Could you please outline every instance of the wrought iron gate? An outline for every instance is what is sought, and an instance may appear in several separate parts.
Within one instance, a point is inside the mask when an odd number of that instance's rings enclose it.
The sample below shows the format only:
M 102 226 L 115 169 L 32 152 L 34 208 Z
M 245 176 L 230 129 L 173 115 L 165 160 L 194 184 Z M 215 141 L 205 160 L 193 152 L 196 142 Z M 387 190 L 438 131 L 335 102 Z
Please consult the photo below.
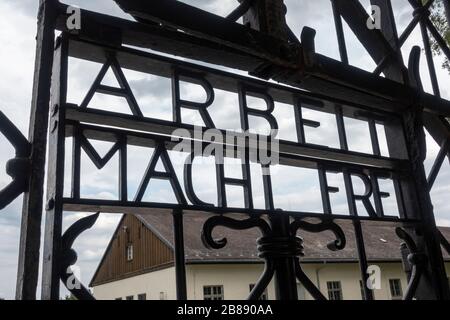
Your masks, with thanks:
M 297 300 L 296 280 L 300 281 L 315 299 L 326 299 L 302 269 L 303 241 L 297 231 L 315 232 L 332 231 L 336 239 L 327 246 L 329 250 L 338 251 L 345 247 L 347 239 L 336 219 L 351 220 L 357 245 L 362 279 L 367 280 L 367 261 L 362 224 L 366 220 L 402 224 L 397 230 L 398 236 L 404 240 L 409 283 L 404 299 L 450 299 L 450 294 L 442 256 L 441 243 L 448 252 L 450 246 L 436 228 L 429 192 L 448 153 L 450 126 L 445 117 L 450 117 L 450 102 L 441 99 L 429 39 L 430 33 L 450 60 L 450 50 L 429 18 L 429 9 L 435 1 L 409 0 L 414 9 L 414 17 L 402 35 L 398 36 L 390 0 L 372 0 L 382 11 L 381 29 L 367 29 L 368 15 L 358 0 L 331 0 L 341 56 L 340 63 L 314 51 L 314 30 L 306 27 L 298 40 L 285 22 L 285 7 L 282 0 L 243 0 L 229 16 L 223 18 L 177 1 L 159 0 L 145 2 L 134 0 L 116 0 L 123 10 L 136 18 L 135 22 L 81 10 L 82 26 L 80 30 L 67 30 L 68 6 L 53 0 L 40 0 L 37 54 L 29 143 L 7 118 L 1 117 L 1 131 L 16 148 L 16 157 L 8 165 L 8 173 L 15 179 L 0 195 L 3 206 L 25 191 L 17 288 L 17 299 L 35 299 L 36 293 L 39 249 L 43 247 L 42 299 L 59 299 L 60 279 L 65 285 L 70 275 L 66 271 L 78 259 L 71 245 L 81 233 L 94 225 L 98 214 L 79 220 L 62 235 L 63 211 L 140 213 L 151 214 L 151 208 L 162 208 L 172 212 L 174 219 L 177 295 L 179 299 L 187 299 L 183 237 L 183 213 L 193 210 L 215 213 L 203 226 L 202 238 L 206 246 L 217 250 L 226 246 L 226 239 L 214 240 L 212 234 L 217 225 L 239 230 L 259 228 L 262 235 L 257 241 L 259 256 L 265 263 L 265 270 L 250 294 L 249 299 L 258 299 L 275 276 L 277 299 Z M 192 133 L 196 127 L 182 123 L 181 110 L 186 108 L 198 110 L 205 124 L 204 130 L 216 127 L 207 109 L 214 100 L 215 88 L 239 95 L 242 130 L 249 130 L 248 116 L 264 118 L 274 130 L 279 127 L 272 114 L 274 101 L 291 104 L 295 111 L 297 142 L 278 140 L 280 164 L 315 169 L 319 176 L 323 214 L 281 211 L 275 207 L 270 173 L 263 176 L 265 209 L 256 209 L 253 203 L 249 161 L 242 161 L 242 179 L 226 178 L 222 164 L 217 162 L 218 206 L 205 203 L 196 196 L 192 183 L 192 170 L 188 161 L 185 166 L 185 194 L 181 187 L 167 153 L 175 147 L 173 133 L 176 128 Z M 173 121 L 165 121 L 144 116 L 123 72 L 124 68 L 172 79 Z M 119 155 L 119 200 L 83 199 L 80 195 L 80 161 L 83 150 L 98 169 L 104 167 L 115 154 Z M 69 56 L 104 64 L 82 104 L 76 106 L 67 101 L 68 60 Z M 302 116 L 304 107 L 335 115 L 339 136 L 340 148 L 327 148 L 305 143 L 304 127 L 321 125 Z M 127 189 L 127 147 L 131 145 L 155 149 L 137 193 L 132 200 Z M 422 91 L 419 71 L 420 48 L 414 47 L 406 69 L 400 50 L 416 25 L 420 24 L 434 95 Z M 343 18 L 378 65 L 372 74 L 349 65 L 342 24 Z M 369 124 L 373 154 L 349 151 L 343 117 L 362 119 Z M 151 178 L 169 180 L 176 196 L 178 204 L 144 202 L 143 195 Z M 349 216 L 332 213 L 329 194 L 338 191 L 327 182 L 327 173 L 340 172 L 344 178 Z M 96 92 L 126 98 L 133 115 L 91 109 L 87 106 Z M 284 86 L 146 52 L 135 47 L 145 48 L 242 70 L 262 79 L 274 79 Z M 385 215 L 381 199 L 390 195 L 380 190 L 379 179 L 391 179 L 394 185 L 399 217 Z M 426 153 L 424 126 L 442 148 L 427 180 L 423 164 Z M 180 80 L 198 84 L 207 92 L 206 103 L 193 103 L 180 98 Z M 238 144 L 203 139 L 202 149 L 223 144 L 236 157 L 246 160 L 260 149 L 247 143 L 239 155 Z M 71 197 L 63 197 L 64 178 L 65 140 L 72 136 Z M 232 208 L 227 205 L 226 188 L 230 184 L 244 189 L 245 208 Z M 42 247 L 39 242 L 48 133 L 47 197 L 45 208 L 45 239 Z M 99 155 L 87 139 L 112 142 L 114 147 L 103 157 Z M 384 125 L 390 156 L 382 156 L 376 126 Z M 120 87 L 109 87 L 101 83 L 109 67 L 113 70 Z M 267 103 L 267 110 L 252 109 L 247 103 L 248 96 L 259 97 Z M 85 287 L 70 290 L 79 299 L 94 299 Z M 364 194 L 358 194 L 353 190 L 352 178 L 359 178 L 366 188 Z M 357 202 L 361 202 L 369 213 L 368 217 L 358 214 Z M 242 213 L 249 217 L 240 221 L 229 217 L 228 213 Z M 366 300 L 373 300 L 373 292 L 364 286 Z M 165 172 L 156 171 L 156 164 L 161 158 Z M 269 173 L 271 165 L 260 163 Z M 55 30 L 62 31 L 55 43 Z M 312 223 L 307 217 L 319 219 L 319 223 Z M 234 22 L 243 17 L 244 25 Z M 187 159 L 195 158 L 198 154 L 192 153 Z

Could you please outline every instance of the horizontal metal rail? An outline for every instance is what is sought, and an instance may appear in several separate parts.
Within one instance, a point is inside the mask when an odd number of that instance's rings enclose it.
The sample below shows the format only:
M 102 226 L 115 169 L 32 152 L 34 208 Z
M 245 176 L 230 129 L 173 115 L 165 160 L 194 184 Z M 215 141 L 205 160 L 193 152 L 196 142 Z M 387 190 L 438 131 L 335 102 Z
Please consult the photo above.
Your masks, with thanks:
M 152 209 L 167 209 L 169 214 L 174 210 L 183 210 L 186 214 L 190 211 L 200 211 L 205 213 L 218 214 L 247 214 L 253 216 L 276 215 L 282 213 L 295 218 L 319 218 L 323 219 L 330 218 L 334 220 L 349 220 L 372 221 L 398 223 L 417 224 L 421 221 L 414 219 L 407 219 L 390 216 L 386 216 L 378 218 L 367 216 L 356 216 L 341 214 L 333 214 L 329 215 L 321 213 L 280 210 L 253 209 L 237 208 L 225 208 L 205 206 L 185 205 L 151 202 L 116 201 L 112 200 L 86 199 L 81 199 L 63 198 L 64 211 L 74 212 L 95 212 L 99 211 L 104 213 L 141 215 L 146 214 L 152 214 Z
M 69 42 L 69 53 L 71 57 L 103 64 L 107 62 L 107 52 L 114 52 L 122 68 L 168 78 L 172 77 L 174 68 L 178 68 L 195 74 L 199 74 L 215 88 L 231 92 L 236 92 L 239 85 L 262 88 L 277 102 L 289 104 L 296 104 L 298 98 L 303 98 L 309 108 L 334 114 L 337 106 L 341 106 L 343 110 L 343 116 L 351 118 L 361 118 L 390 119 L 402 113 L 407 107 L 392 102 L 387 100 L 383 100 L 384 104 L 373 106 L 364 103 L 348 101 L 348 99 L 337 99 L 329 95 L 327 90 L 321 91 L 321 93 L 309 91 L 245 76 L 201 65 L 175 59 L 127 47 L 112 47 L 107 43 L 100 44 L 84 41 L 76 37 L 72 37 Z M 361 111 L 366 111 L 365 117 L 361 117 Z
M 442 116 L 450 116 L 450 102 L 426 93 L 420 93 L 416 89 L 342 63 L 314 52 L 309 52 L 314 56 L 312 65 L 301 65 L 297 69 L 281 67 L 278 73 L 291 76 L 274 76 L 274 79 L 283 83 L 303 88 L 307 90 L 322 91 L 335 98 L 349 101 L 355 103 L 363 103 L 369 107 L 398 112 L 418 101 L 424 106 L 425 111 Z M 188 34 L 161 27 L 144 24 L 113 17 L 98 13 L 82 10 L 84 26 L 80 31 L 78 37 L 85 40 L 111 47 L 132 46 L 151 49 L 192 59 L 247 71 L 251 73 L 262 65 L 272 62 L 244 51 L 231 48 L 226 50 L 224 44 L 194 37 Z M 62 31 L 67 31 L 65 23 L 67 6 L 61 5 L 57 28 Z M 94 61 L 103 58 L 92 51 L 90 58 Z M 219 20 L 225 20 L 225 18 L 214 16 Z
M 269 151 L 272 143 L 278 143 L 281 163 L 294 163 L 293 158 L 306 159 L 312 161 L 328 163 L 333 166 L 339 166 L 344 164 L 376 169 L 396 171 L 402 171 L 407 170 L 407 160 L 396 159 L 343 150 L 335 149 L 317 145 L 309 144 L 299 144 L 294 142 L 274 140 L 268 143 L 267 148 Z M 195 126 L 185 124 L 181 125 L 168 121 L 145 118 L 137 118 L 133 116 L 119 114 L 106 111 L 90 109 L 81 109 L 77 107 L 67 107 L 66 112 L 66 120 L 99 125 L 112 126 L 134 130 L 143 131 L 147 133 L 161 134 L 166 135 L 165 139 L 169 140 L 175 129 L 182 128 L 189 132 L 191 137 L 194 137 Z M 99 127 L 92 127 L 90 138 L 96 138 L 107 139 L 108 135 L 102 134 Z M 130 140 L 139 145 L 149 145 L 148 141 L 144 142 L 137 142 L 139 136 L 138 132 L 128 131 L 127 134 L 136 137 Z M 227 134 L 239 137 L 239 133 L 220 130 L 225 136 Z M 204 136 L 206 137 L 205 143 L 209 143 L 213 142 L 213 137 Z M 142 138 L 147 139 L 152 137 L 151 135 L 147 137 L 142 132 Z M 262 137 L 255 134 L 256 140 Z M 114 139 L 110 134 L 108 139 Z M 232 147 L 236 148 L 238 144 L 234 144 Z M 266 150 L 260 146 L 259 150 Z M 202 132 L 208 129 L 201 129 Z M 108 130 L 115 131 L 112 129 L 104 129 Z

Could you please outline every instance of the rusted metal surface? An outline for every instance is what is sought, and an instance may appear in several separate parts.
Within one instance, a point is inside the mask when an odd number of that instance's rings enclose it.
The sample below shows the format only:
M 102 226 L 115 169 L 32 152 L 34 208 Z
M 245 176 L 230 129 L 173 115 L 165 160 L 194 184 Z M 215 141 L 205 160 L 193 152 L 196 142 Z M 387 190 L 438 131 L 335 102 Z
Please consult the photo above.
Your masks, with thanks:
M 30 159 L 31 167 L 28 180 L 29 190 L 24 194 L 23 201 L 19 256 L 16 293 L 16 298 L 25 300 L 36 299 L 36 291 L 38 279 L 41 233 L 41 223 L 43 206 L 43 197 L 47 139 L 47 135 L 51 78 L 53 59 L 55 28 L 56 19 L 58 14 L 57 9 L 58 0 L 40 0 L 37 27 L 35 66 L 29 130 L 29 139 L 31 146 L 31 154 Z

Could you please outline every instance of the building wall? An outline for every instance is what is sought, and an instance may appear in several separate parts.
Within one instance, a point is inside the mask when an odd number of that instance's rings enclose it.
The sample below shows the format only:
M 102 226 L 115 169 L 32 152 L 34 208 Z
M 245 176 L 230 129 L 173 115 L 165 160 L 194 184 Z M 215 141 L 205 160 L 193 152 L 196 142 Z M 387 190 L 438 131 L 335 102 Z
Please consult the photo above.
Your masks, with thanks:
M 306 273 L 320 289 L 323 294 L 328 298 L 327 282 L 336 281 L 340 281 L 341 283 L 343 298 L 345 300 L 362 300 L 360 281 L 361 278 L 358 264 L 324 264 L 322 265 L 308 265 L 304 268 Z M 380 300 L 390 300 L 389 279 L 400 279 L 403 291 L 406 289 L 407 283 L 406 276 L 403 271 L 400 263 L 390 263 L 388 264 L 376 264 L 380 267 L 381 275 L 380 282 L 381 288 L 374 291 L 375 299 Z M 310 295 L 306 293 L 306 299 L 311 299 Z
M 241 300 L 246 299 L 250 292 L 249 288 L 250 284 L 255 284 L 262 273 L 264 268 L 263 264 L 233 264 L 231 265 L 223 264 L 217 265 L 189 265 L 187 269 L 188 298 L 194 300 L 203 300 L 203 286 L 208 285 L 222 285 L 224 288 L 224 296 L 225 300 Z M 273 281 L 268 287 L 268 295 L 269 299 L 275 299 L 275 291 Z
M 147 300 L 160 300 L 162 292 L 164 299 L 170 300 L 176 300 L 175 273 L 174 267 L 169 268 L 165 269 L 140 275 L 121 280 L 114 281 L 93 287 L 93 295 L 99 300 L 113 300 L 119 298 L 125 300 L 127 296 L 133 296 L 136 301 L 137 295 L 145 293 L 147 296 Z
M 249 293 L 249 285 L 256 283 L 263 270 L 263 264 L 218 264 L 214 265 L 187 265 L 186 271 L 188 291 L 188 300 L 203 300 L 203 285 L 222 285 L 224 289 L 224 296 L 225 300 L 245 299 Z M 146 293 L 149 300 L 157 300 L 161 298 L 161 291 L 165 299 L 176 299 L 175 274 L 175 268 L 171 267 L 166 269 L 153 272 L 96 286 L 93 289 L 95 298 L 110 300 L 131 295 L 136 299 L 138 294 Z M 303 264 L 303 269 L 314 284 L 319 287 L 323 294 L 327 297 L 327 281 L 341 281 L 343 299 L 348 300 L 361 300 L 360 277 L 359 266 L 355 263 L 351 264 L 347 263 L 335 264 Z M 373 291 L 377 300 L 390 300 L 389 279 L 401 279 L 403 294 L 407 286 L 406 278 L 400 263 L 384 263 L 379 265 L 381 273 L 381 289 Z M 270 300 L 275 299 L 275 293 L 274 280 L 268 287 L 267 293 Z M 299 285 L 300 294 L 298 298 L 309 300 L 313 298 Z M 450 274 L 450 264 L 446 263 L 447 273 Z
M 190 266 L 190 271 L 188 280 L 189 294 L 190 299 L 203 299 L 203 285 L 224 285 L 224 299 L 245 299 L 249 292 L 249 285 L 256 282 L 263 269 L 263 265 L 218 265 L 214 266 L 202 265 Z M 362 300 L 359 280 L 361 278 L 358 264 L 338 264 L 304 264 L 303 269 L 307 275 L 326 297 L 328 297 L 327 286 L 327 281 L 341 281 L 343 297 L 346 300 Z M 403 291 L 407 287 L 406 278 L 403 272 L 401 264 L 397 263 L 393 264 L 379 264 L 381 271 L 381 289 L 375 291 L 375 298 L 382 300 L 391 298 L 389 288 L 389 279 L 400 279 Z M 312 298 L 299 283 L 299 299 L 311 300 Z M 275 292 L 274 281 L 272 281 L 268 288 L 268 295 L 269 299 L 275 299 Z
M 103 258 L 93 280 L 93 286 L 103 283 L 113 281 L 117 281 L 123 278 L 143 273 L 143 270 L 159 269 L 163 266 L 173 263 L 173 250 L 134 216 L 125 214 L 114 234 Z M 133 256 L 132 260 L 127 260 L 127 247 L 132 246 Z

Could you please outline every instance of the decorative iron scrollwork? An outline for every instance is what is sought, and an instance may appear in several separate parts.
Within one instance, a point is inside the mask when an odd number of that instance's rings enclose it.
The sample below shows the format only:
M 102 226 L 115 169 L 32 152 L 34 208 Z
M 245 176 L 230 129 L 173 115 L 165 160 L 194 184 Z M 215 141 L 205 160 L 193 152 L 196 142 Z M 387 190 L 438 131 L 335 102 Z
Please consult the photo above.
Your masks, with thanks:
M 100 213 L 98 211 L 96 214 L 88 216 L 79 220 L 69 227 L 62 237 L 61 254 L 61 263 L 60 276 L 61 280 L 69 291 L 79 300 L 95 300 L 95 299 L 88 289 L 82 284 L 71 269 L 70 267 L 76 263 L 78 257 L 76 251 L 72 247 L 75 240 L 85 231 L 89 229 L 94 225 L 98 218 Z
M 333 241 L 327 244 L 327 248 L 332 251 L 338 251 L 344 249 L 346 245 L 346 239 L 345 234 L 340 226 L 330 219 L 324 218 L 320 223 L 316 224 L 311 223 L 300 219 L 295 219 L 293 223 L 291 223 L 291 233 L 296 234 L 299 229 L 309 232 L 314 233 L 320 233 L 326 231 L 331 231 L 335 235 L 336 239 Z M 311 295 L 314 299 L 319 300 L 326 300 L 326 297 L 322 294 L 320 290 L 308 277 L 304 272 L 301 267 L 299 259 L 296 259 L 295 264 L 296 276 L 298 280 L 302 283 L 305 288 Z
M 317 224 L 310 223 L 300 219 L 296 219 L 291 225 L 291 231 L 294 235 L 299 229 L 309 232 L 314 233 L 319 233 L 325 231 L 332 231 L 336 238 L 337 239 L 327 244 L 327 248 L 332 251 L 338 251 L 344 249 L 346 245 L 346 240 L 345 235 L 343 231 L 340 226 L 339 226 L 331 220 L 323 220 Z
M 204 223 L 202 233 L 202 241 L 207 248 L 214 249 L 221 249 L 225 247 L 227 243 L 227 238 L 217 239 L 213 238 L 212 233 L 216 227 L 221 226 L 236 230 L 246 230 L 254 228 L 258 228 L 263 236 L 257 239 L 258 256 L 265 260 L 265 267 L 263 272 L 250 294 L 247 300 L 256 300 L 260 298 L 274 276 L 276 269 L 274 260 L 281 258 L 295 258 L 295 274 L 297 278 L 304 286 L 307 291 L 317 300 L 327 300 L 320 291 L 304 272 L 301 267 L 299 257 L 304 256 L 304 252 L 303 239 L 296 234 L 299 229 L 314 233 L 329 231 L 333 232 L 337 239 L 328 244 L 328 248 L 333 251 L 343 250 L 346 244 L 346 240 L 344 232 L 336 223 L 329 219 L 324 219 L 318 224 L 309 223 L 300 219 L 296 219 L 290 224 L 287 236 L 280 236 L 273 231 L 273 226 L 261 217 L 253 217 L 243 220 L 238 220 L 221 215 L 210 218 Z
M 227 238 L 218 239 L 220 240 L 213 239 L 212 235 L 213 231 L 216 227 L 221 226 L 227 227 L 234 230 L 246 230 L 254 228 L 259 228 L 264 235 L 269 234 L 271 229 L 267 222 L 258 217 L 254 217 L 244 220 L 236 220 L 228 217 L 222 216 L 214 216 L 209 219 L 204 223 L 202 232 L 201 236 L 203 243 L 207 248 L 214 249 L 221 249 L 225 247 L 227 243 Z
M 30 166 L 30 162 L 29 158 L 31 151 L 31 146 L 27 139 L 22 134 L 18 128 L 0 111 L 0 131 L 15 149 L 15 158 L 8 161 L 6 168 L 7 174 L 13 178 L 12 182 L 0 191 L 0 210 L 3 209 L 13 201 L 21 194 L 27 190 L 28 186 L 28 181 Z
M 411 275 L 408 284 L 406 291 L 403 297 L 403 300 L 412 300 L 416 292 L 418 285 L 426 266 L 427 262 L 427 257 L 425 253 L 418 250 L 418 249 L 413 238 L 409 235 L 405 229 L 399 227 L 395 229 L 398 237 L 405 241 L 404 244 L 410 252 L 407 256 L 407 261 L 412 267 Z

